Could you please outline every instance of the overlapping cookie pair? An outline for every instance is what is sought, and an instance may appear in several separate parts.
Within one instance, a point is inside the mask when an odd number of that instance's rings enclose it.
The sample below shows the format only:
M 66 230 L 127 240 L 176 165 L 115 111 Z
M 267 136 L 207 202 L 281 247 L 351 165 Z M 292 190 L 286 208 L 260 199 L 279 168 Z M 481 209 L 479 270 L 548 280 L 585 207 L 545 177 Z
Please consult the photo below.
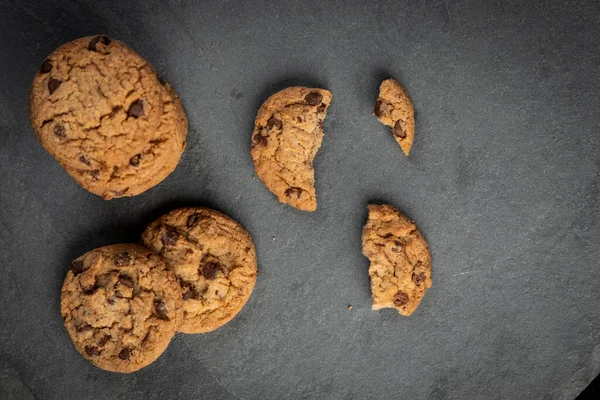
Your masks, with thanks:
M 254 287 L 257 273 L 256 251 L 249 233 L 239 224 L 224 214 L 208 208 L 185 208 L 172 211 L 150 224 L 142 235 L 141 244 L 118 244 L 92 250 L 73 261 L 64 281 L 61 297 L 61 314 L 70 337 L 79 352 L 87 359 L 101 369 L 118 372 L 133 372 L 150 364 L 164 352 L 176 331 L 186 333 L 205 333 L 224 325 L 237 315 L 249 298 Z

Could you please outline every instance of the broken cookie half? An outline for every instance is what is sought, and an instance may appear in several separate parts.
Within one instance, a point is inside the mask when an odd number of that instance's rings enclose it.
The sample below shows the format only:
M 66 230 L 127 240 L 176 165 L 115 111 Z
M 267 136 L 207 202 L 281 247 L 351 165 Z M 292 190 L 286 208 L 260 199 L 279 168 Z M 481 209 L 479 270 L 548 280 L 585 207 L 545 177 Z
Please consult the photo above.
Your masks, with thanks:
M 431 287 L 431 259 L 429 247 L 425 239 L 418 229 L 414 222 L 390 205 L 382 205 L 368 204 L 368 220 L 362 232 L 363 253 L 370 261 L 369 273 L 372 295 L 372 309 L 377 310 L 383 308 L 395 308 L 401 314 L 405 316 L 411 315 L 419 305 L 427 288 Z
M 251 153 L 257 175 L 272 193 L 282 202 L 304 211 L 315 211 L 317 207 L 314 180 L 313 160 L 321 144 L 323 136 L 323 122 L 332 98 L 332 93 L 324 89 L 301 87 L 289 87 L 278 92 L 268 98 L 258 111 L 253 132 Z
M 393 79 L 387 79 L 381 83 L 379 96 L 375 105 L 374 114 L 380 122 L 392 128 L 392 133 L 395 139 L 402 149 L 404 153 L 408 156 L 414 140 L 415 127 L 414 116 L 414 109 L 411 101 L 406 91 L 398 82 Z

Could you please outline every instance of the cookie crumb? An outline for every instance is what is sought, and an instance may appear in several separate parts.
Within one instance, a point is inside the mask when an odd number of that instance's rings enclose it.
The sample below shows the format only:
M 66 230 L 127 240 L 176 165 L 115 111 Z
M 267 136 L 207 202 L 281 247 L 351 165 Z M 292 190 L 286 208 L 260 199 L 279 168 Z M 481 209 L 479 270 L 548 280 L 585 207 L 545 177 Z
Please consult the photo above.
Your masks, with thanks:
M 276 239 L 276 237 L 274 236 L 272 236 L 272 240 L 275 241 Z
M 352 305 L 348 305 L 347 309 L 350 310 L 352 310 Z

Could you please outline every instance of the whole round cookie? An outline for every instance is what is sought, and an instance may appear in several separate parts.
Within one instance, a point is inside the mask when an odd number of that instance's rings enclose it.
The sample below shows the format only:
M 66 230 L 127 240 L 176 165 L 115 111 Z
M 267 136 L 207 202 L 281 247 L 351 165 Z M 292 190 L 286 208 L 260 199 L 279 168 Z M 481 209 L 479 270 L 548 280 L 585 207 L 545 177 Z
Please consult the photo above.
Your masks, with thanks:
M 142 236 L 142 243 L 163 257 L 169 266 L 174 270 L 183 292 L 183 321 L 177 330 L 184 333 L 202 333 L 211 331 L 227 323 L 237 315 L 249 298 L 254 287 L 257 273 L 256 251 L 250 235 L 242 226 L 224 214 L 208 208 L 183 208 L 171 212 L 161 217 L 148 226 Z
M 106 199 L 137 195 L 159 183 L 174 170 L 185 147 L 187 121 L 182 105 L 172 88 L 159 78 L 150 64 L 122 42 L 103 36 L 79 38 L 58 48 L 43 62 L 34 78 L 30 94 L 30 118 L 34 132 L 43 146 L 82 187 Z
M 92 250 L 72 262 L 62 287 L 61 302 L 61 314 L 70 337 L 79 352 L 94 365 L 105 370 L 117 372 L 133 372 L 151 364 L 165 351 L 182 318 L 182 294 L 173 272 L 169 270 L 163 260 L 151 251 L 141 246 L 133 244 L 118 244 Z
M 414 222 L 390 205 L 382 205 L 368 204 L 368 220 L 363 229 L 362 239 L 363 245 L 363 254 L 370 259 L 369 275 L 372 293 L 372 308 L 376 310 L 387 307 L 395 308 L 402 315 L 409 316 L 419 305 L 427 288 L 431 287 L 431 258 L 428 244 Z
M 323 136 L 323 124 L 332 96 L 331 92 L 324 89 L 301 87 L 289 87 L 270 96 L 259 109 L 254 126 L 251 153 L 257 175 L 272 193 L 282 202 L 304 211 L 315 211 L 317 207 L 313 161 L 321 144 Z

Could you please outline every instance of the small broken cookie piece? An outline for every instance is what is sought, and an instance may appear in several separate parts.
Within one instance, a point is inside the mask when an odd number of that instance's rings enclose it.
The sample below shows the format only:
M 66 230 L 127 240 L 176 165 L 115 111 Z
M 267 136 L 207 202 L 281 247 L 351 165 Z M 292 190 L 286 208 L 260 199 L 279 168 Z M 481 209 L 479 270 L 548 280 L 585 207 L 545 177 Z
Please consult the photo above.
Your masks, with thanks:
M 67 332 L 78 351 L 95 366 L 105 370 L 124 373 L 136 371 L 148 365 L 158 358 L 167 347 L 183 317 L 182 292 L 174 274 L 160 257 L 144 247 L 133 244 L 118 244 L 92 250 L 72 262 L 63 284 L 61 296 L 61 312 Z
M 402 149 L 404 153 L 408 156 L 414 140 L 415 125 L 414 118 L 414 109 L 411 101 L 406 91 L 398 82 L 393 79 L 387 79 L 381 83 L 379 96 L 376 102 L 374 110 L 374 114 L 380 122 L 392 128 L 392 134 Z
M 150 224 L 141 237 L 143 244 L 157 253 L 163 258 L 174 272 L 182 290 L 184 318 L 178 329 L 180 333 L 203 333 L 212 331 L 232 320 L 241 310 L 250 297 L 256 281 L 257 265 L 255 248 L 249 233 L 239 224 L 224 214 L 208 208 L 197 207 L 174 210 Z M 75 266 L 78 271 L 83 267 Z
M 256 117 L 252 139 L 251 153 L 257 174 L 270 191 L 278 197 L 279 201 L 305 211 L 315 211 L 317 207 L 314 178 L 313 160 L 321 144 L 323 136 L 323 124 L 332 96 L 330 92 L 324 89 L 301 87 L 289 87 L 270 96 L 260 108 Z
M 368 204 L 368 220 L 362 232 L 363 254 L 370 260 L 369 275 L 372 293 L 372 308 L 376 310 L 388 307 L 395 308 L 401 315 L 408 316 L 417 308 L 423 297 L 427 288 L 431 287 L 431 258 L 428 244 L 413 221 L 408 218 L 391 205 L 380 205 Z

